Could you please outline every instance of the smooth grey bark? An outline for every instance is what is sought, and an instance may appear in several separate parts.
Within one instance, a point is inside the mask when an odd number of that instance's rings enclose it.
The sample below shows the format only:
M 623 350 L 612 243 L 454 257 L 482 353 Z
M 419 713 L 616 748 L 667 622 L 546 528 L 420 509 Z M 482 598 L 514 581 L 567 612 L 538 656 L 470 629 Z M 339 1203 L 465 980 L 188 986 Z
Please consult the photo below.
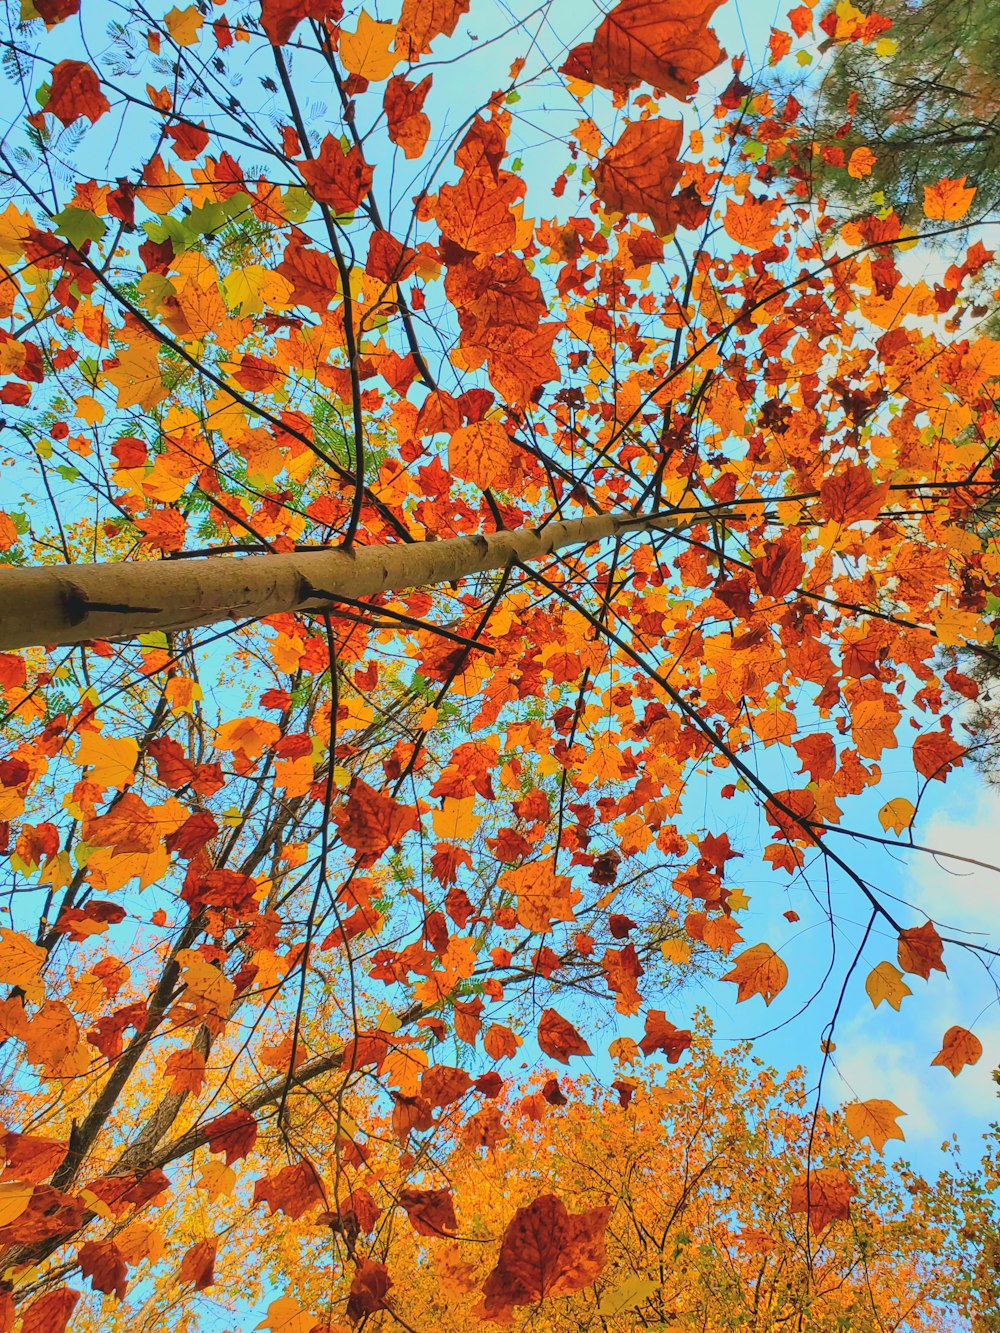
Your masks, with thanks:
M 675 527 L 693 520 L 697 515 L 640 515 L 625 512 L 549 522 L 542 528 L 524 528 L 448 540 L 287 553 L 252 555 L 213 555 L 194 559 L 0 568 L 0 651 L 40 645 L 68 645 L 95 639 L 120 640 L 154 630 L 176 630 L 299 610 L 326 610 L 340 597 L 359 599 L 383 592 L 435 587 L 479 572 L 520 563 L 529 564 L 567 547 L 584 546 L 634 530 Z

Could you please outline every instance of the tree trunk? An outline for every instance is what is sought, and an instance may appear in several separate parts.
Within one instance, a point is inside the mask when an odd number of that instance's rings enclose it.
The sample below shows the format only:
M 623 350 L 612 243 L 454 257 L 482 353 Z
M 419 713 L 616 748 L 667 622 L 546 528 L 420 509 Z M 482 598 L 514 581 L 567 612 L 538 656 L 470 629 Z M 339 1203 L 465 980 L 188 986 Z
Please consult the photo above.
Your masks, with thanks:
M 625 512 L 549 522 L 543 526 L 444 540 L 392 545 L 244 556 L 218 555 L 189 559 L 0 569 L 0 651 L 39 645 L 67 645 L 95 639 L 123 639 L 154 630 L 174 630 L 293 611 L 328 609 L 339 597 L 358 599 L 384 592 L 436 586 L 490 569 L 539 560 L 561 548 L 586 545 L 636 529 L 667 528 L 691 521 L 691 515 L 638 515 Z

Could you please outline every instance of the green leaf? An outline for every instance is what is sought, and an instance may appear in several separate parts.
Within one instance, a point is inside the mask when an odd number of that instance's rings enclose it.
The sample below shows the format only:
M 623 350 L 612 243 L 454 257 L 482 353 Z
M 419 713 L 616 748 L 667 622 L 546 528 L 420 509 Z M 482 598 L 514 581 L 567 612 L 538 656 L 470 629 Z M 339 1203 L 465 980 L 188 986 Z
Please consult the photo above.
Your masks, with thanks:
M 106 233 L 107 225 L 103 220 L 88 210 L 71 207 L 67 207 L 56 214 L 51 215 L 56 233 L 62 236 L 79 249 L 88 241 L 99 242 Z

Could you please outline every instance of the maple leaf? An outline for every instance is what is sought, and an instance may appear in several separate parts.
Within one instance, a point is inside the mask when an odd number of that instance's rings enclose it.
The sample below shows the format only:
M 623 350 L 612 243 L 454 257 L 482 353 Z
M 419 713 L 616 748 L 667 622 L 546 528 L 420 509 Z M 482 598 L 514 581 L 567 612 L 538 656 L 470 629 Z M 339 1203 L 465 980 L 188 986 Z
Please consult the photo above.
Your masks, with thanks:
M 34 7 L 37 13 L 45 22 L 48 29 L 78 13 L 80 8 L 80 0 L 34 0 Z
M 714 31 L 706 25 L 723 0 L 621 0 L 601 22 L 590 43 L 573 48 L 561 72 L 617 92 L 625 92 L 643 82 L 682 100 L 689 100 L 696 88 L 698 79 L 724 59 Z
M 101 91 L 98 76 L 87 63 L 73 60 L 63 60 L 53 66 L 51 77 L 51 89 L 45 110 L 53 115 L 67 127 L 80 117 L 86 117 L 92 124 L 110 109 L 110 103 Z
M 321 21 L 328 18 L 337 21 L 343 16 L 342 0 L 261 0 L 261 24 L 272 45 L 279 46 L 286 43 L 299 23 L 308 17 Z
M 901 930 L 899 935 L 897 960 L 901 970 L 929 979 L 931 970 L 947 971 L 942 961 L 943 947 L 941 939 L 932 923 L 928 921 L 923 926 Z
M 389 1307 L 388 1292 L 393 1284 L 385 1265 L 368 1259 L 361 1259 L 357 1264 L 356 1270 L 351 1284 L 347 1306 L 348 1318 L 355 1322 L 367 1315 Z
M 360 778 L 352 782 L 346 806 L 338 817 L 338 825 L 341 839 L 358 853 L 367 864 L 375 860 L 389 847 L 398 845 L 406 833 L 418 827 L 418 818 L 412 809 L 378 793 Z
M 428 75 L 416 85 L 402 76 L 395 76 L 387 82 L 383 104 L 387 119 L 389 138 L 402 149 L 407 159 L 415 159 L 421 156 L 427 144 L 431 128 L 429 117 L 423 111 L 423 106 L 431 86 L 432 76 Z
M 642 213 L 649 216 L 657 232 L 663 236 L 672 236 L 679 222 L 673 192 L 684 171 L 678 158 L 683 140 L 683 125 L 681 121 L 659 119 L 629 123 L 616 142 L 594 167 L 593 174 L 596 191 L 606 209 L 628 215 Z
M 774 216 L 781 206 L 780 200 L 768 199 L 756 199 L 748 195 L 742 204 L 729 201 L 723 220 L 724 230 L 737 244 L 753 252 L 765 250 L 773 244 L 776 227 Z M 791 537 L 795 534 L 784 534 Z
M 789 1209 L 794 1213 L 806 1213 L 811 1230 L 818 1235 L 835 1220 L 846 1220 L 850 1215 L 850 1202 L 856 1191 L 854 1184 L 844 1171 L 838 1168 L 819 1168 L 806 1173 L 792 1184 Z
M 24 1312 L 21 1327 L 21 1333 L 64 1333 L 74 1309 L 81 1296 L 80 1292 L 67 1287 L 61 1287 L 44 1293 L 33 1301 Z
M 280 1210 L 293 1221 L 324 1200 L 322 1184 L 318 1175 L 311 1163 L 304 1159 L 285 1167 L 275 1175 L 257 1179 L 254 1188 L 253 1203 L 266 1202 L 272 1215 Z
M 943 178 L 934 185 L 924 186 L 924 213 L 927 218 L 934 220 L 954 221 L 966 216 L 976 193 L 976 186 L 967 187 L 965 176 L 957 179 Z
M 124 1299 L 127 1287 L 127 1268 L 121 1251 L 113 1240 L 86 1242 L 77 1253 L 77 1259 L 82 1275 L 89 1278 L 94 1289 L 105 1294 L 114 1293 L 119 1301 Z
M 835 475 L 824 480 L 820 487 L 820 506 L 826 518 L 835 523 L 846 526 L 857 522 L 876 518 L 889 493 L 889 482 L 874 483 L 870 470 L 858 464 L 842 468 Z
M 214 1267 L 217 1251 L 216 1242 L 209 1240 L 201 1240 L 191 1245 L 184 1254 L 178 1273 L 178 1281 L 182 1284 L 191 1283 L 196 1291 L 202 1291 L 215 1284 Z
M 485 1316 L 498 1322 L 506 1322 L 512 1309 L 517 1306 L 537 1303 L 544 1299 L 571 1294 L 590 1284 L 602 1271 L 606 1262 L 604 1234 L 612 1210 L 606 1207 L 570 1214 L 561 1200 L 553 1195 L 543 1195 L 517 1211 L 505 1230 L 496 1266 L 483 1284 L 483 1302 L 479 1308 Z
M 767 1006 L 785 986 L 788 978 L 788 967 L 769 945 L 763 943 L 751 947 L 735 957 L 733 969 L 720 979 L 738 984 L 737 1003 L 757 994 L 761 995 Z
M 802 583 L 805 572 L 805 566 L 801 552 L 801 541 L 796 533 L 784 533 L 775 541 L 765 543 L 765 555 L 754 558 L 752 565 L 760 592 L 777 600 L 796 590 Z
M 676 1063 L 692 1042 L 692 1034 L 690 1030 L 680 1030 L 666 1018 L 663 1010 L 648 1010 L 645 1019 L 645 1034 L 639 1045 L 644 1054 L 650 1055 L 657 1050 L 664 1051 L 670 1063 Z
M 339 139 L 328 133 L 322 141 L 318 157 L 299 163 L 299 168 L 310 192 L 317 202 L 329 205 L 336 215 L 353 215 L 370 190 L 372 179 L 372 168 L 365 162 L 361 149 L 356 145 L 345 151 Z
M 405 59 L 412 62 L 428 51 L 435 38 L 442 35 L 449 36 L 453 33 L 459 18 L 469 10 L 471 0 L 404 0 L 396 42 L 397 48 Z
M 342 63 L 349 72 L 372 82 L 379 82 L 387 78 L 395 66 L 403 57 L 402 52 L 390 50 L 397 35 L 397 24 L 374 21 L 363 8 L 358 17 L 356 30 L 352 32 L 346 29 L 341 30 L 339 51 Z
M 885 999 L 897 1012 L 904 997 L 913 993 L 902 979 L 902 973 L 890 962 L 884 961 L 873 969 L 866 980 L 865 988 L 875 1008 Z
M 3 1152 L 7 1162 L 0 1180 L 14 1180 L 34 1183 L 47 1179 L 60 1164 L 66 1155 L 67 1145 L 64 1141 L 8 1131 L 3 1138 Z
M 257 1123 L 252 1113 L 244 1108 L 238 1108 L 205 1123 L 203 1131 L 211 1153 L 224 1152 L 227 1167 L 244 1157 L 252 1150 L 257 1138 Z
M 913 746 L 914 767 L 922 776 L 943 782 L 950 771 L 960 765 L 967 749 L 954 741 L 947 732 L 940 730 L 935 732 L 923 734 L 916 739 Z
M 983 1047 L 978 1038 L 970 1031 L 959 1026 L 952 1026 L 945 1032 L 941 1049 L 931 1062 L 932 1066 L 940 1065 L 945 1067 L 956 1077 L 964 1066 L 976 1064 L 982 1055 Z
M 543 1053 L 562 1063 L 567 1063 L 573 1055 L 592 1055 L 590 1047 L 579 1034 L 576 1028 L 554 1010 L 550 1008 L 544 1011 L 538 1023 L 537 1036 L 539 1046 Z
M 865 1102 L 856 1102 L 844 1107 L 845 1121 L 852 1136 L 859 1141 L 867 1137 L 878 1152 L 882 1152 L 886 1141 L 890 1139 L 904 1140 L 905 1136 L 895 1120 L 906 1113 L 889 1100 L 873 1099 Z
M 458 1222 L 455 1214 L 451 1191 L 447 1189 L 437 1190 L 427 1190 L 408 1188 L 399 1193 L 399 1203 L 407 1214 L 416 1234 L 423 1236 L 437 1237 L 453 1235 L 458 1231 Z

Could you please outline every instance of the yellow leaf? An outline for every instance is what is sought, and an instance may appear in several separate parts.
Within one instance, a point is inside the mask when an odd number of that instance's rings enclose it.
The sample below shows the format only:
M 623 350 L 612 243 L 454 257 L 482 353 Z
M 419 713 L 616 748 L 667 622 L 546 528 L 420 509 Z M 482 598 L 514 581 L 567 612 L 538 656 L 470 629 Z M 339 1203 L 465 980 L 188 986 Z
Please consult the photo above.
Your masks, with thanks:
M 30 1184 L 22 1184 L 14 1182 L 2 1182 L 0 1186 L 0 1227 L 6 1227 L 18 1218 L 26 1209 L 33 1194 L 34 1186 Z
M 474 796 L 466 798 L 444 797 L 442 809 L 433 811 L 432 818 L 434 830 L 439 838 L 455 841 L 465 842 L 470 839 L 481 821 L 481 817 L 474 814 L 476 799 Z
M 46 951 L 21 934 L 12 930 L 0 929 L 0 984 L 15 986 L 24 990 L 26 997 L 34 1003 L 44 995 L 44 987 L 40 977 L 41 968 L 47 958 Z
M 905 1136 L 895 1120 L 906 1113 L 889 1100 L 873 1099 L 865 1102 L 852 1103 L 844 1108 L 845 1119 L 849 1132 L 859 1142 L 867 1137 L 878 1152 L 882 1152 L 886 1141 L 890 1139 L 904 1140 Z
M 205 21 L 194 4 L 183 10 L 179 10 L 176 6 L 167 13 L 164 20 L 172 38 L 180 46 L 189 46 L 197 43 L 199 31 Z
M 204 698 L 201 686 L 195 681 L 183 676 L 177 676 L 170 679 L 166 684 L 164 692 L 172 710 L 176 713 L 183 714 L 194 713 L 194 703 Z
M 640 1054 L 638 1045 L 631 1037 L 618 1037 L 609 1044 L 608 1052 L 613 1060 L 629 1065 L 638 1062 Z
M 221 1197 L 227 1197 L 231 1195 L 236 1183 L 236 1175 L 232 1168 L 225 1165 L 223 1161 L 215 1159 L 203 1166 L 198 1179 L 198 1188 L 204 1190 L 212 1200 Z
M 875 967 L 869 975 L 865 984 L 866 991 L 874 1007 L 878 1007 L 883 1000 L 887 1001 L 897 1012 L 904 997 L 913 993 L 902 979 L 902 974 L 891 962 L 885 961 Z
M 599 1304 L 599 1313 L 606 1317 L 611 1317 L 638 1305 L 658 1290 L 661 1284 L 652 1278 L 636 1275 L 632 1275 L 621 1284 L 602 1295 Z
M 389 51 L 397 33 L 397 25 L 390 22 L 376 22 L 363 9 L 359 16 L 356 33 L 342 30 L 339 49 L 342 62 L 348 71 L 372 82 L 378 82 L 387 78 L 395 66 L 403 57 L 403 52 Z
M 665 961 L 669 963 L 683 964 L 690 960 L 691 952 L 690 944 L 681 938 L 674 938 L 663 942 L 660 947 Z
M 910 827 L 915 811 L 914 804 L 905 798 L 896 798 L 886 803 L 879 811 L 879 820 L 884 830 L 889 830 L 898 835 Z
M 88 395 L 82 395 L 75 401 L 75 415 L 88 424 L 96 424 L 103 420 L 105 413 L 103 405 L 93 397 Z
M 266 1319 L 257 1324 L 254 1329 L 267 1329 L 274 1333 L 311 1333 L 317 1325 L 316 1317 L 304 1311 L 292 1297 L 279 1297 L 269 1305 Z
M 133 738 L 122 738 L 108 737 L 94 731 L 87 731 L 82 734 L 73 762 L 88 769 L 87 779 L 103 787 L 113 786 L 122 789 L 132 782 L 138 755 L 138 742 Z
M 726 901 L 731 910 L 736 911 L 743 910 L 749 906 L 750 899 L 743 889 L 734 889 L 729 894 Z

